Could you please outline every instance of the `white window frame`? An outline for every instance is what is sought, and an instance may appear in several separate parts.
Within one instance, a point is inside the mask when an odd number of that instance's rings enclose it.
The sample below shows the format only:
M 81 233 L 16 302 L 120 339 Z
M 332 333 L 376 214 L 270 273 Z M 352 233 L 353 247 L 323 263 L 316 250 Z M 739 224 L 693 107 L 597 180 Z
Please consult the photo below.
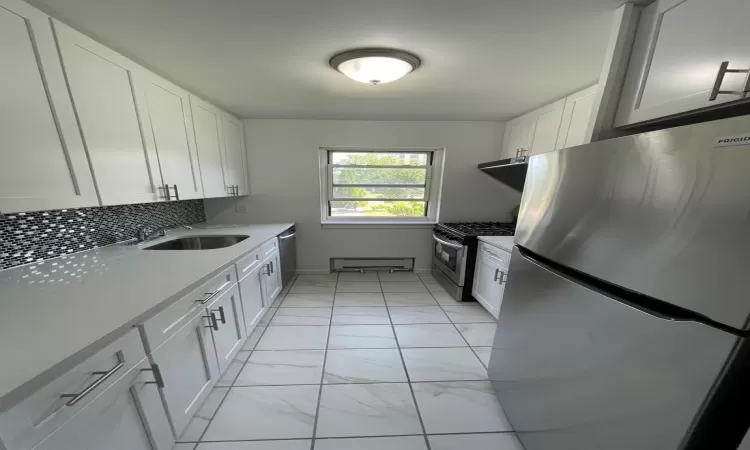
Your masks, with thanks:
M 411 147 L 399 148 L 319 147 L 319 156 L 320 202 L 321 224 L 326 225 L 431 225 L 437 223 L 439 215 L 442 190 L 445 154 L 445 148 L 417 148 Z M 422 217 L 351 217 L 329 216 L 329 202 L 333 195 L 333 187 L 332 170 L 337 165 L 328 164 L 330 151 L 386 153 L 390 152 L 401 153 L 432 153 L 432 164 L 427 166 L 426 175 L 425 201 L 427 202 L 427 214 Z M 392 166 L 400 168 L 407 168 L 410 166 Z

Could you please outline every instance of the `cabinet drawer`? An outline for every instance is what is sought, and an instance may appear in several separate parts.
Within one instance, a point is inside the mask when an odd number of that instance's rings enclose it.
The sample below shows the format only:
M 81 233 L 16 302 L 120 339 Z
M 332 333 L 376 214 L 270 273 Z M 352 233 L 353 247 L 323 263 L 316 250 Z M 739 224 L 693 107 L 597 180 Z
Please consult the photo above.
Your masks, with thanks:
M 276 250 L 278 249 L 278 240 L 277 238 L 273 238 L 273 239 L 269 241 L 262 245 L 263 258 L 265 259 L 266 258 L 270 255 Z
M 219 274 L 147 321 L 140 326 L 147 351 L 152 352 L 203 309 L 213 300 L 228 290 L 238 279 L 233 265 Z
M 263 249 L 256 249 L 249 254 L 238 262 L 236 263 L 237 275 L 237 279 L 241 280 L 253 271 L 257 267 L 258 267 L 264 258 Z
M 492 258 L 496 259 L 498 264 L 508 269 L 508 267 L 510 260 L 510 253 L 504 250 L 499 248 L 480 241 L 478 249 L 479 255 L 484 254 Z
M 0 415 L 0 437 L 9 450 L 31 449 L 63 424 L 106 389 L 113 384 L 143 359 L 146 355 L 144 348 L 137 330 L 133 329 L 119 339 L 47 385 L 17 405 Z

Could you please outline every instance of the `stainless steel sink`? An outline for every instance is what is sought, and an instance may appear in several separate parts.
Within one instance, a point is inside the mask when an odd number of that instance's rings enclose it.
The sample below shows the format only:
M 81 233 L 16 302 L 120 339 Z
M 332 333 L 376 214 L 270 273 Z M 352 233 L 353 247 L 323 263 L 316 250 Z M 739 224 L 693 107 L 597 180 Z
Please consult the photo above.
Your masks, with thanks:
M 142 248 L 142 250 L 203 250 L 224 248 L 232 246 L 250 237 L 246 235 L 239 235 L 237 236 L 188 236 L 165 241 L 157 244 Z

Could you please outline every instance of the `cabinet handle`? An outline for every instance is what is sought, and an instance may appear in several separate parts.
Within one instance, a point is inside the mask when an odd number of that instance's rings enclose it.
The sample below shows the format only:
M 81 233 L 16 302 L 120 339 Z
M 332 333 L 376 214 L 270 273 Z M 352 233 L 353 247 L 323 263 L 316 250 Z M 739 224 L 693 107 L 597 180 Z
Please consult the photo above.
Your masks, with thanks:
M 207 328 L 211 328 L 215 331 L 219 330 L 218 326 L 218 322 L 214 313 L 212 312 L 205 316 L 201 316 L 208 319 L 209 319 L 209 325 L 205 327 Z
M 141 369 L 141 372 L 150 371 L 152 372 L 154 377 L 155 381 L 149 382 L 144 383 L 146 384 L 156 384 L 160 388 L 165 389 L 165 383 L 161 372 L 158 364 L 154 363 L 155 364 L 151 364 L 151 368 Z
M 108 371 L 97 371 L 92 373 L 95 375 L 101 375 L 101 377 L 96 380 L 85 388 L 80 393 L 74 394 L 61 394 L 61 398 L 72 398 L 66 404 L 66 406 L 73 406 L 76 404 L 92 391 L 113 375 L 123 367 L 124 363 L 121 362 Z
M 516 151 L 516 158 L 518 158 L 520 154 L 520 151 L 522 150 L 518 149 Z
M 200 302 L 201 304 L 205 304 L 208 302 L 218 294 L 227 286 L 232 283 L 229 281 L 227 281 L 219 287 L 216 291 L 208 293 L 204 293 L 204 298 L 200 300 L 196 300 L 196 302 Z
M 218 309 L 213 311 L 218 311 L 220 315 L 220 320 L 222 324 L 226 324 L 226 319 L 224 310 L 223 306 L 220 306 Z
M 171 195 L 170 186 L 167 184 L 162 185 L 164 186 L 159 186 L 158 189 L 160 189 L 164 190 L 164 197 L 161 198 L 163 198 L 167 201 L 171 201 Z
M 506 276 L 507 276 L 506 272 L 502 271 L 500 271 L 500 275 L 499 284 L 502 284 L 506 282 Z M 495 269 L 498 270 L 500 269 Z
M 737 95 L 744 99 L 750 91 L 750 69 L 728 69 L 729 61 L 725 61 L 721 63 L 715 82 L 710 94 L 709 101 L 715 101 L 720 94 Z M 744 86 L 742 91 L 722 91 L 721 89 L 726 73 L 743 73 L 747 74 L 745 81 Z
M 175 197 L 176 201 L 179 201 L 180 199 L 179 195 L 178 188 L 177 184 L 175 184 L 174 183 L 173 188 L 175 192 Z
M 496 267 L 494 274 L 493 281 L 498 281 L 498 277 L 500 270 L 497 268 Z
M 272 260 L 270 263 L 270 273 L 273 274 L 274 272 L 274 263 Z
M 272 272 L 271 271 L 270 264 L 265 264 L 264 267 L 266 271 L 264 273 L 265 275 L 270 276 Z

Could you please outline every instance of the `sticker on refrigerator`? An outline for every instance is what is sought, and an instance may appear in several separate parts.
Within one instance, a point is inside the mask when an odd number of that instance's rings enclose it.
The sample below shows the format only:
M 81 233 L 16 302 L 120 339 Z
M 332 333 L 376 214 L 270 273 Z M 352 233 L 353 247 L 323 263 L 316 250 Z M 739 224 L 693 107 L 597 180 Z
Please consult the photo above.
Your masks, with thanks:
M 717 137 L 714 147 L 722 147 L 735 146 L 750 145 L 750 134 L 744 134 L 746 135 L 731 136 Z

